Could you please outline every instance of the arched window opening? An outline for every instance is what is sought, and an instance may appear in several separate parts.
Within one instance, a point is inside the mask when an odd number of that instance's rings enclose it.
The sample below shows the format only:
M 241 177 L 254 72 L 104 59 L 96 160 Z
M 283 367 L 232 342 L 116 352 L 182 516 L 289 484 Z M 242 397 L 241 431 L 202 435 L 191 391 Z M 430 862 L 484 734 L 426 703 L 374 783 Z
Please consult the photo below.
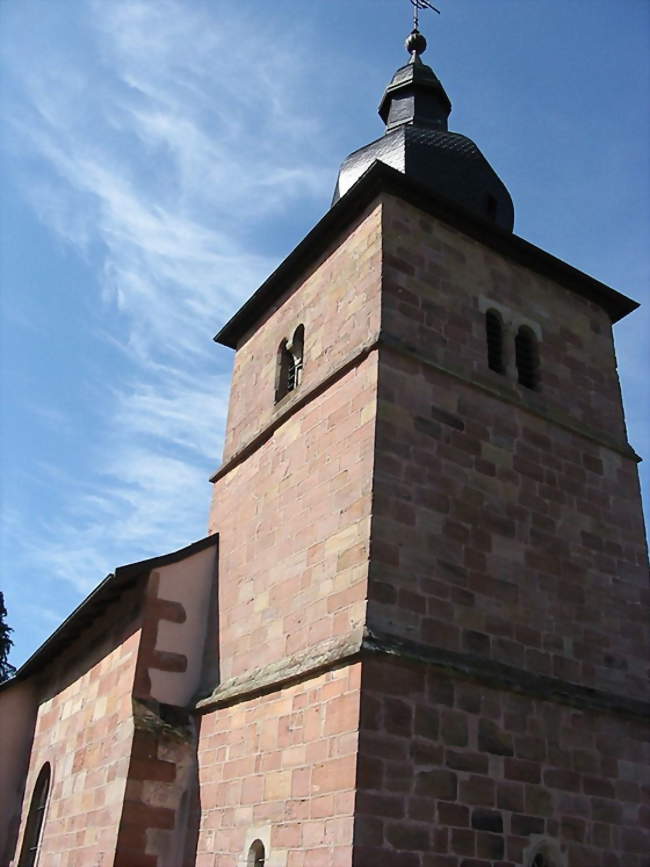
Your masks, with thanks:
M 503 323 L 500 314 L 495 310 L 488 310 L 485 317 L 486 340 L 487 344 L 488 364 L 489 368 L 497 373 L 504 374 L 505 370 L 503 339 Z
M 279 347 L 278 354 L 276 385 L 276 403 L 286 395 L 300 386 L 302 378 L 304 349 L 304 326 L 299 324 L 290 340 L 283 340 Z
M 252 844 L 249 850 L 247 862 L 247 867 L 264 867 L 265 861 L 265 849 L 263 843 L 257 838 Z
M 537 339 L 532 329 L 526 326 L 520 326 L 515 339 L 515 353 L 519 384 L 527 388 L 535 390 L 539 385 L 539 356 Z
M 33 867 L 39 848 L 45 812 L 51 781 L 51 765 L 46 762 L 39 773 L 34 788 L 26 824 L 22 848 L 18 867 Z

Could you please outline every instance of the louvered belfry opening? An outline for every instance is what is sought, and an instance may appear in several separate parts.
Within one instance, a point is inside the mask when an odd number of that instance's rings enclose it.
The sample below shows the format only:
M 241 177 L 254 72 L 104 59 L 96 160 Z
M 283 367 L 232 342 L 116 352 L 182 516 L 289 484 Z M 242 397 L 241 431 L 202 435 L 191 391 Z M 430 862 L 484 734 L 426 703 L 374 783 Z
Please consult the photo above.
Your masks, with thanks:
M 290 381 L 288 390 L 292 390 L 298 387 L 301 383 L 303 367 L 304 343 L 304 325 L 299 325 L 295 331 L 291 343 L 291 350 L 293 362 L 292 368 L 290 371 Z
M 534 390 L 539 387 L 539 356 L 537 339 L 532 329 L 526 326 L 520 326 L 515 339 L 515 350 L 519 384 L 527 388 Z
M 21 854 L 17 867 L 32 867 L 35 863 L 38 852 L 50 785 L 51 775 L 51 765 L 46 762 L 39 773 L 34 789 L 28 815 Z
M 289 354 L 287 365 L 287 373 L 286 392 L 290 392 L 296 388 L 298 376 L 296 361 L 292 354 Z
M 302 379 L 304 347 L 304 327 L 301 323 L 296 329 L 290 341 L 286 339 L 281 342 L 278 352 L 276 387 L 276 403 L 288 394 L 298 388 Z
M 486 314 L 485 321 L 488 361 L 488 365 L 491 370 L 501 374 L 505 373 L 505 367 L 503 345 L 503 323 L 500 314 L 494 310 L 489 310 Z

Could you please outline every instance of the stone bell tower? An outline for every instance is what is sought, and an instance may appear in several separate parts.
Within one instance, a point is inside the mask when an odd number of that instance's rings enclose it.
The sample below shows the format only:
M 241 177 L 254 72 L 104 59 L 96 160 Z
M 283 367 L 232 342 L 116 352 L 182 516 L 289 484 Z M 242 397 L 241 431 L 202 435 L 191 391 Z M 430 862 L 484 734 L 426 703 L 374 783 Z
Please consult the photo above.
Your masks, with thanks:
M 260 864 L 285 867 L 648 867 L 650 817 L 643 785 L 648 762 L 648 574 L 635 454 L 627 440 L 612 341 L 612 324 L 635 309 L 636 303 L 513 234 L 513 205 L 507 190 L 473 142 L 446 127 L 451 105 L 438 77 L 420 58 L 427 44 L 416 30 L 406 43 L 411 60 L 395 73 L 380 106 L 386 134 L 343 161 L 331 210 L 222 329 L 216 340 L 236 350 L 224 459 L 215 475 L 211 532 L 219 532 L 218 638 L 208 652 L 219 655 L 214 691 L 199 703 L 200 827 L 197 866 Z

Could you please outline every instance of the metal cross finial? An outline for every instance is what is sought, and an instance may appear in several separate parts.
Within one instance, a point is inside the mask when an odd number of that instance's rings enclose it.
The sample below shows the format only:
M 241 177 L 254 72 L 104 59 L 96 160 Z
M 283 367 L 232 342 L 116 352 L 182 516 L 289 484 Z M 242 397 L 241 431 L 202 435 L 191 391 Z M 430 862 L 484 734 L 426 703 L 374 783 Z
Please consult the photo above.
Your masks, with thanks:
M 413 7 L 413 22 L 414 30 L 419 30 L 419 14 L 420 10 L 431 9 L 440 15 L 440 10 L 433 6 L 429 0 L 410 0 L 410 2 Z

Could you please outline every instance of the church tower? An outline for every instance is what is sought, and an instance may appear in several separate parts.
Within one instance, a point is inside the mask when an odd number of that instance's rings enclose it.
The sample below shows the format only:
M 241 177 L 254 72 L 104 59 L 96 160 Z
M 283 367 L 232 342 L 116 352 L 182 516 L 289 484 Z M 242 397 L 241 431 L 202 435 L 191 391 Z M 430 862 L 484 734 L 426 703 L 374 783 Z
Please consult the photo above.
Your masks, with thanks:
M 216 658 L 214 691 L 200 702 L 198 867 L 243 864 L 288 867 L 649 867 L 650 835 L 644 771 L 648 764 L 648 570 L 635 455 L 627 440 L 612 340 L 612 324 L 635 309 L 635 302 L 513 234 L 514 209 L 507 189 L 472 140 L 448 130 L 450 100 L 433 70 L 422 62 L 425 40 L 416 29 L 406 42 L 410 60 L 394 74 L 379 107 L 386 134 L 349 156 L 341 166 L 332 208 L 216 336 L 236 351 L 223 463 L 215 475 L 210 532 L 220 534 L 216 636 L 205 657 Z

